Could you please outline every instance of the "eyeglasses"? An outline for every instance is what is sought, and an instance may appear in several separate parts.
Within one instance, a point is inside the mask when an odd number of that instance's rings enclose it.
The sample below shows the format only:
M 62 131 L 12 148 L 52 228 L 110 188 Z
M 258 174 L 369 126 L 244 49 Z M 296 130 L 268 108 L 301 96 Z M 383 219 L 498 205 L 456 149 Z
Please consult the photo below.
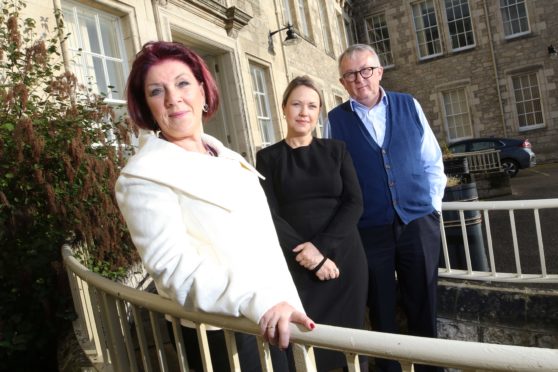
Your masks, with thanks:
M 360 74 L 363 79 L 367 79 L 371 77 L 374 69 L 378 68 L 378 66 L 374 66 L 376 67 L 366 67 L 358 71 L 352 71 L 344 73 L 342 76 L 343 79 L 348 82 L 353 82 L 355 81 L 357 77 L 357 73 Z

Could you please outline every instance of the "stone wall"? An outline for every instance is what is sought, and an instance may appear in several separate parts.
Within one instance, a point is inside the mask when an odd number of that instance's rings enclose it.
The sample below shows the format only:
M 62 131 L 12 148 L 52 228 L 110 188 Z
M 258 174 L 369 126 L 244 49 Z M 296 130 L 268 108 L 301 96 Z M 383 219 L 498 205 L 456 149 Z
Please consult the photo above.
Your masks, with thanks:
M 488 199 L 495 197 L 503 196 L 512 194 L 511 183 L 510 177 L 504 171 L 497 172 L 477 173 L 472 174 L 474 182 L 476 183 L 479 200 Z
M 442 92 L 454 89 L 465 89 L 469 115 L 474 137 L 498 136 L 529 139 L 540 163 L 558 160 L 558 148 L 555 144 L 558 140 L 558 59 L 549 56 L 547 47 L 552 44 L 557 47 L 558 19 L 555 15 L 558 11 L 558 1 L 532 0 L 526 2 L 530 30 L 524 35 L 507 39 L 504 34 L 502 17 L 498 1 L 468 0 L 475 43 L 470 49 L 452 50 L 450 42 L 444 6 L 445 2 L 440 0 L 432 0 L 439 28 L 441 48 L 440 54 L 430 59 L 419 59 L 412 12 L 412 2 L 407 0 L 353 0 L 354 16 L 359 42 L 369 43 L 365 21 L 369 16 L 384 15 L 386 21 L 394 64 L 384 70 L 382 85 L 388 89 L 412 93 L 421 104 L 437 138 L 441 141 L 449 141 L 448 128 L 445 119 Z M 535 72 L 541 98 L 544 126 L 526 130 L 519 126 L 511 75 L 525 72 Z
M 439 283 L 438 306 L 438 330 L 440 338 L 499 344 L 547 348 L 558 348 L 558 293 L 548 285 L 526 286 L 511 283 L 505 284 L 497 283 L 471 282 L 460 280 L 441 279 Z

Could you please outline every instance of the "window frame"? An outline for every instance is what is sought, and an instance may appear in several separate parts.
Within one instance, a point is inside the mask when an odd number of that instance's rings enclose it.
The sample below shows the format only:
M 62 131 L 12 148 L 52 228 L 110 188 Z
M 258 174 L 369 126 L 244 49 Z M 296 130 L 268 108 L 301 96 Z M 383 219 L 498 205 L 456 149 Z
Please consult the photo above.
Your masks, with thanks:
M 450 22 L 448 18 L 448 10 L 446 2 L 447 0 L 439 0 L 443 2 L 443 9 L 444 19 L 446 27 L 447 33 L 447 41 L 448 49 L 453 52 L 457 52 L 474 48 L 476 47 L 476 39 L 474 29 L 473 18 L 471 12 L 470 0 L 448 0 L 451 1 L 458 1 L 462 3 L 465 2 L 467 6 L 469 14 L 468 17 L 470 21 L 470 31 L 473 40 L 472 44 L 460 47 L 454 48 L 453 45 L 453 35 L 450 28 Z M 460 20 L 464 20 L 463 16 Z
M 410 4 L 411 8 L 411 13 L 415 38 L 415 42 L 416 48 L 418 55 L 419 60 L 426 60 L 434 58 L 443 55 L 444 51 L 444 47 L 442 43 L 443 36 L 442 35 L 442 30 L 440 27 L 439 17 L 436 2 L 435 0 L 420 0 Z M 415 7 L 420 6 L 420 4 L 431 4 L 434 14 L 434 19 L 436 22 L 436 29 L 438 36 L 436 39 L 431 39 L 434 41 L 438 41 L 437 45 L 432 45 L 439 47 L 439 52 L 437 52 L 423 56 L 421 53 L 421 45 L 428 45 L 428 42 L 421 44 L 419 38 L 419 32 L 426 32 L 423 30 L 432 29 L 434 27 L 424 27 L 420 30 L 417 29 L 417 24 L 415 14 Z M 425 16 L 421 14 L 421 18 Z
M 291 0 L 284 0 L 282 1 L 283 7 L 283 13 L 285 20 L 286 23 L 295 26 L 294 21 L 291 3 Z
M 510 90 L 513 103 L 513 108 L 514 118 L 519 132 L 523 132 L 546 127 L 544 98 L 543 100 L 542 80 L 540 74 L 541 73 L 540 69 L 530 69 L 532 70 L 527 70 L 510 73 L 509 78 Z M 537 84 L 536 86 L 538 93 L 538 99 L 540 107 L 539 111 L 531 111 L 530 114 L 534 114 L 536 116 L 537 112 L 540 113 L 542 123 L 538 123 L 530 125 L 521 126 L 520 114 L 518 108 L 518 103 L 516 91 L 514 83 L 514 78 L 520 77 L 523 76 L 534 76 Z M 532 84 L 529 88 L 533 88 Z M 525 102 L 525 100 L 520 102 Z
M 318 0 L 318 12 L 321 26 L 322 34 L 322 38 L 324 46 L 324 50 L 327 54 L 332 55 L 333 53 L 333 41 L 331 35 L 330 21 L 329 23 L 327 0 Z
M 256 117 L 260 134 L 261 144 L 261 148 L 264 148 L 273 144 L 276 142 L 277 132 L 273 117 L 273 113 L 271 109 L 271 97 L 269 89 L 269 69 L 254 62 L 250 62 L 249 64 L 253 95 L 256 112 Z M 257 82 L 260 81 L 263 83 L 262 89 L 260 92 Z M 260 80 L 256 79 L 255 72 L 260 73 Z M 257 97 L 263 97 L 263 106 L 262 103 Z M 261 112 L 259 108 L 263 108 L 265 112 Z M 267 138 L 267 134 L 270 134 L 270 138 Z M 263 122 L 265 120 L 267 124 Z M 264 127 L 267 125 L 270 127 Z
M 444 127 L 446 132 L 446 137 L 449 143 L 456 142 L 474 137 L 474 131 L 472 119 L 472 114 L 469 108 L 469 96 L 467 86 L 457 86 L 445 89 L 440 91 L 440 96 L 441 106 L 443 118 Z M 466 113 L 467 118 L 467 122 L 465 123 L 468 127 L 470 133 L 465 135 L 453 138 L 451 136 L 449 121 L 450 115 L 447 109 L 446 95 L 455 92 L 462 92 L 464 100 L 463 105 L 466 109 L 466 111 L 461 111 L 457 113 L 452 113 L 451 116 L 453 118 L 459 116 L 463 117 Z M 466 128 L 462 125 L 461 127 Z
M 504 36 L 504 39 L 509 40 L 507 39 L 512 39 L 526 35 L 531 34 L 531 26 L 529 18 L 529 13 L 526 0 L 500 0 L 499 8 L 500 10 L 500 15 L 502 18 L 502 24 Z M 515 1 L 514 5 L 508 5 L 506 9 L 512 8 L 510 6 L 521 4 L 523 5 L 525 13 L 525 17 L 527 24 L 527 30 L 515 33 L 507 34 L 506 29 L 506 17 L 504 14 L 504 6 L 502 5 L 504 1 Z M 509 21 L 510 24 L 513 21 Z
M 304 38 L 308 39 L 312 39 L 312 29 L 310 19 L 308 15 L 309 8 L 307 10 L 308 2 L 303 0 L 295 0 L 296 2 L 297 10 L 300 17 L 299 30 Z
M 75 37 L 78 44 L 78 49 L 73 49 L 69 40 L 67 44 L 68 51 L 72 57 L 69 62 L 73 73 L 78 77 L 78 81 L 86 87 L 90 78 L 96 79 L 93 84 L 97 90 L 96 94 L 106 93 L 105 102 L 114 105 L 126 104 L 125 96 L 126 80 L 129 73 L 128 59 L 126 49 L 121 17 L 103 10 L 70 0 L 63 0 L 61 4 L 62 11 L 67 25 L 72 21 L 77 31 Z M 96 36 L 99 43 L 100 53 L 84 49 L 84 40 L 80 31 L 83 26 L 80 22 L 79 15 L 81 14 L 94 19 Z M 111 33 L 115 34 L 114 38 L 115 46 L 120 57 L 112 57 L 105 54 L 105 40 L 103 40 L 101 24 L 100 19 L 107 21 L 111 24 Z M 86 74 L 90 66 L 87 62 L 87 57 L 92 58 L 99 58 L 102 63 L 104 81 L 106 82 L 107 87 L 112 86 L 107 92 L 102 92 L 98 82 L 97 75 L 90 76 Z M 114 98 L 113 90 L 118 86 L 114 82 L 110 81 L 110 74 L 107 65 L 107 61 L 119 63 L 122 80 L 119 82 L 122 90 L 118 92 L 121 98 Z M 75 66 L 74 58 L 79 58 L 79 66 Z M 72 20 L 68 21 L 68 14 L 71 14 Z
M 371 46 L 376 50 L 381 63 L 384 68 L 389 68 L 395 66 L 394 59 L 391 47 L 391 38 L 389 35 L 389 30 L 386 18 L 384 13 L 375 13 L 377 14 L 372 14 L 364 18 L 365 34 L 366 32 L 367 43 Z M 384 27 L 387 32 L 388 37 L 377 42 L 372 42 L 370 39 L 370 34 L 376 30 L 376 28 L 372 29 L 373 30 L 369 29 L 369 20 L 378 17 L 383 17 Z M 378 48 L 376 44 L 383 43 L 386 39 L 388 42 L 389 49 L 388 53 L 381 52 L 380 48 Z M 387 58 L 385 57 L 389 53 L 391 63 L 387 63 Z

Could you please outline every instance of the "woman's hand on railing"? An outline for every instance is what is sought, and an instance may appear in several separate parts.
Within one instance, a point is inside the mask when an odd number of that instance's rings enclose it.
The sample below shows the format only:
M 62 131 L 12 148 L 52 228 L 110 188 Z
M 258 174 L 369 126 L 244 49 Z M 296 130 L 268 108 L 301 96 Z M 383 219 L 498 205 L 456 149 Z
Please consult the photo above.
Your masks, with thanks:
M 289 344 L 290 336 L 289 323 L 297 323 L 303 325 L 309 330 L 313 330 L 315 327 L 315 323 L 305 314 L 297 310 L 291 305 L 286 302 L 281 302 L 269 309 L 262 317 L 259 323 L 261 334 L 267 342 L 273 345 L 277 345 L 280 349 L 286 349 Z

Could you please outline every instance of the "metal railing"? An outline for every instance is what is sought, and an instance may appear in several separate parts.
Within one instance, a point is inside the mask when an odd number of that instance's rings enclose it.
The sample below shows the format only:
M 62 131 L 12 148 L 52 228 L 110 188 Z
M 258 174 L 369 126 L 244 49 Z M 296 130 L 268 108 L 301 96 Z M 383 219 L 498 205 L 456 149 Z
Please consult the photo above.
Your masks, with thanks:
M 62 253 L 67 269 L 79 319 L 75 325 L 82 347 L 94 362 L 97 369 L 105 371 L 168 371 L 172 370 L 189 371 L 179 319 L 186 319 L 195 323 L 200 341 L 200 350 L 206 371 L 212 371 L 206 329 L 208 325 L 220 327 L 224 330 L 229 360 L 234 371 L 241 371 L 233 332 L 240 332 L 257 335 L 260 329 L 257 325 L 243 318 L 236 318 L 186 311 L 176 303 L 160 296 L 116 283 L 88 270 L 73 257 L 71 247 L 65 246 Z M 349 371 L 359 371 L 359 355 L 387 358 L 400 361 L 403 371 L 412 371 L 415 363 L 435 365 L 472 371 L 477 370 L 506 371 L 558 371 L 558 350 L 416 337 L 319 325 L 311 333 L 291 324 L 291 336 L 293 352 L 297 371 L 316 371 L 313 348 L 322 348 L 342 351 L 346 355 Z M 166 327 L 160 324 L 164 316 L 171 316 L 176 348 L 169 351 L 162 335 Z M 262 371 L 272 371 L 270 355 L 268 344 L 257 336 Z M 143 320 L 148 316 L 149 322 Z M 154 341 L 149 343 L 150 336 Z
M 490 150 L 485 150 L 469 152 L 465 153 L 455 153 L 451 155 L 455 158 L 459 158 L 463 157 L 467 159 L 468 167 L 468 171 L 471 173 L 476 173 L 493 172 L 502 171 L 502 168 L 500 156 L 500 150 L 488 149 Z
M 258 335 L 259 327 L 248 320 L 186 311 L 177 304 L 160 296 L 116 283 L 89 271 L 74 258 L 71 248 L 64 246 L 63 255 L 70 280 L 74 302 L 78 317 L 74 327 L 83 350 L 100 369 L 118 371 L 188 370 L 179 319 L 188 319 L 196 324 L 206 371 L 212 371 L 205 329 L 209 325 L 225 329 L 230 363 L 234 370 L 240 370 L 234 337 L 234 331 Z M 547 266 L 542 224 L 540 214 L 546 212 L 558 213 L 558 198 L 545 200 L 449 202 L 443 204 L 443 211 L 455 211 L 459 216 L 457 227 L 461 229 L 466 266 L 463 270 L 451 268 L 445 229 L 441 229 L 444 268 L 439 268 L 440 277 L 495 281 L 517 281 L 531 283 L 558 283 L 558 274 Z M 424 338 L 341 328 L 321 325 L 309 333 L 291 325 L 293 351 L 298 371 L 315 371 L 313 348 L 335 349 L 345 353 L 350 371 L 358 371 L 358 356 L 363 355 L 398 360 L 405 371 L 412 371 L 415 363 L 470 370 L 558 371 L 558 350 Z M 482 211 L 483 238 L 489 263 L 489 271 L 473 271 L 467 217 L 467 211 Z M 509 223 L 510 238 L 509 251 L 501 252 L 494 242 L 491 223 Z M 263 371 L 272 371 L 268 345 L 258 336 L 258 345 Z M 160 322 L 165 315 L 172 320 L 176 350 L 162 337 L 167 332 Z M 526 228 L 528 218 L 532 220 L 534 235 L 530 232 L 532 244 L 523 247 L 518 229 Z M 531 263 L 528 274 L 522 261 L 525 251 L 538 253 L 537 265 Z M 503 255 L 512 257 L 513 270 L 502 271 L 496 269 Z M 505 239 L 500 225 L 497 240 Z
M 510 281 L 528 283 L 558 283 L 558 268 L 554 259 L 554 267 L 548 267 L 546 256 L 549 251 L 556 255 L 558 247 L 554 246 L 550 251 L 545 249 L 544 240 L 554 236 L 553 226 L 548 226 L 544 231 L 541 222 L 541 213 L 546 212 L 548 219 L 558 220 L 558 199 L 539 199 L 537 200 L 500 201 L 443 202 L 443 211 L 456 211 L 459 216 L 459 222 L 456 226 L 460 227 L 466 266 L 462 269 L 452 268 L 448 251 L 447 226 L 441 229 L 442 235 L 442 254 L 445 268 L 440 268 L 439 275 L 445 277 L 491 281 Z M 479 271 L 473 270 L 472 259 L 472 251 L 469 242 L 471 235 L 470 227 L 472 223 L 480 223 L 482 227 L 483 246 L 480 253 L 487 254 L 488 270 Z M 481 218 L 474 221 L 466 216 L 466 211 L 478 211 L 482 212 Z M 499 226 L 495 241 L 492 225 L 496 221 Z M 527 230 L 529 234 L 519 235 L 518 229 Z M 507 264 L 499 262 L 505 259 Z M 509 235 L 504 232 L 509 230 Z M 497 269 L 499 265 L 503 269 Z M 513 256 L 513 260 L 508 259 Z

